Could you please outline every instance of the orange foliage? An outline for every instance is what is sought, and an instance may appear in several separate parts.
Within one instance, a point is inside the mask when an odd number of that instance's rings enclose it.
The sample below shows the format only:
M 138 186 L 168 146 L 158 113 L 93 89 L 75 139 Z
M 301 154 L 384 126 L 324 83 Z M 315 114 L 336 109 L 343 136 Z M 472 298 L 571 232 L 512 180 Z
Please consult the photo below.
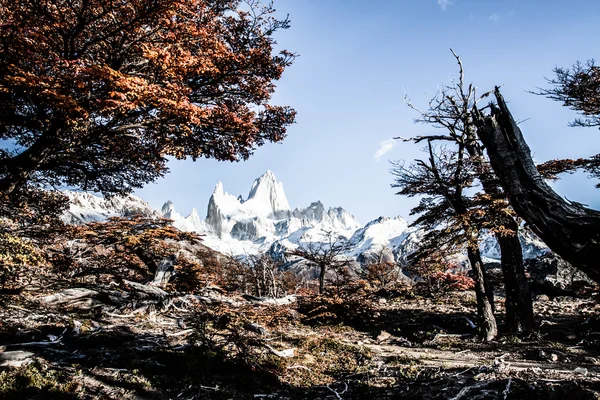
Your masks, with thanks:
M 70 185 L 110 193 L 127 192 L 166 173 L 166 156 L 199 158 L 203 157 L 234 161 L 244 159 L 266 141 L 280 142 L 285 136 L 286 127 L 294 121 L 295 110 L 269 104 L 276 82 L 295 57 L 286 50 L 274 55 L 274 31 L 288 27 L 288 20 L 276 20 L 271 6 L 264 6 L 254 0 L 242 5 L 240 0 L 178 0 L 74 1 L 0 0 L 0 105 L 0 139 L 7 140 L 22 150 L 18 155 L 13 146 L 0 151 L 0 188 L 8 192 L 28 181 Z

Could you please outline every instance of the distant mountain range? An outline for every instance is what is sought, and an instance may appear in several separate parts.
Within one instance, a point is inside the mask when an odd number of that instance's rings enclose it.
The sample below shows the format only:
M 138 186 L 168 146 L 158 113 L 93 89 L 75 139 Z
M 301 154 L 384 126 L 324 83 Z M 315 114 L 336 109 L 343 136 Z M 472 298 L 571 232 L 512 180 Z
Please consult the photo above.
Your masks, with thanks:
M 206 216 L 203 220 L 195 207 L 186 218 L 177 212 L 173 202 L 167 201 L 159 211 L 154 209 L 145 201 L 132 195 L 107 199 L 89 193 L 68 191 L 64 193 L 70 198 L 70 209 L 62 216 L 66 223 L 80 224 L 92 221 L 101 221 L 112 216 L 126 216 L 141 214 L 151 217 L 164 217 L 173 220 L 173 225 L 179 229 L 204 234 L 204 244 L 222 253 L 234 255 L 246 255 L 269 251 L 274 257 L 305 243 L 322 241 L 328 231 L 349 239 L 353 247 L 346 255 L 362 262 L 377 254 L 383 254 L 387 260 L 404 261 L 406 256 L 418 248 L 423 232 L 408 225 L 407 221 L 400 217 L 380 217 L 363 226 L 347 211 L 341 207 L 327 208 L 319 201 L 315 201 L 305 208 L 290 209 L 282 184 L 270 170 L 254 181 L 246 199 L 226 193 L 220 181 L 216 186 L 208 202 Z M 535 258 L 547 252 L 547 248 L 533 233 L 520 236 L 525 258 Z M 483 256 L 491 261 L 500 259 L 499 247 L 493 235 L 486 234 L 479 245 Z M 457 255 L 459 261 L 465 258 Z

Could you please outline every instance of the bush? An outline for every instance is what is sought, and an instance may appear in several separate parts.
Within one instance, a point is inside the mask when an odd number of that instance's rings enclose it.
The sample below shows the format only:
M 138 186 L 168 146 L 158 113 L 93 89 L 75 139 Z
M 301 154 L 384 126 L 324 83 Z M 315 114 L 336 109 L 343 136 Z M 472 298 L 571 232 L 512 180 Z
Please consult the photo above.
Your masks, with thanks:
M 400 269 L 396 263 L 382 261 L 380 262 L 375 262 L 367 264 L 363 269 L 362 275 L 364 279 L 370 283 L 374 288 L 383 289 L 398 282 L 400 275 Z
M 406 268 L 413 275 L 414 275 L 417 281 L 415 289 L 417 294 L 426 295 L 432 297 L 438 297 L 452 291 L 468 290 L 474 288 L 474 281 L 469 277 L 462 273 L 453 272 L 460 269 L 459 265 L 449 261 L 441 254 L 435 253 L 424 258 L 417 260 Z

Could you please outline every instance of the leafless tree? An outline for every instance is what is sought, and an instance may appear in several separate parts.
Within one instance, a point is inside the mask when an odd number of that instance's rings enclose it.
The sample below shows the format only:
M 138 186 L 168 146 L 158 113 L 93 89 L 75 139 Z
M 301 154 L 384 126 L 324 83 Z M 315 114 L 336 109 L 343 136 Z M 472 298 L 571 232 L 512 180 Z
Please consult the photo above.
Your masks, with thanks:
M 281 280 L 280 264 L 276 262 L 267 254 L 261 254 L 259 255 L 250 255 L 246 263 L 249 272 L 252 277 L 251 281 L 254 287 L 257 296 L 261 297 L 278 298 L 285 295 Z
M 466 245 L 469 262 L 474 275 L 480 335 L 487 341 L 494 339 L 498 333 L 496 320 L 493 313 L 493 291 L 488 283 L 478 245 L 479 241 L 482 211 L 477 202 L 465 195 L 465 190 L 473 185 L 472 165 L 466 154 L 464 141 L 459 141 L 457 151 L 433 147 L 432 140 L 427 140 L 426 152 L 428 157 L 426 160 L 417 160 L 407 167 L 397 163 L 392 171 L 396 181 L 392 186 L 401 189 L 397 194 L 409 196 L 426 195 L 410 213 L 420 215 L 413 224 L 425 228 L 427 232 L 420 250 L 413 257 L 413 263 L 426 258 L 439 251 L 460 248 L 462 243 Z
M 290 253 L 298 256 L 313 264 L 318 268 L 319 274 L 319 293 L 324 295 L 325 289 L 325 278 L 328 270 L 334 271 L 338 277 L 343 274 L 352 261 L 342 255 L 352 249 L 352 246 L 348 239 L 331 231 L 323 231 L 323 240 L 319 241 L 309 241 Z
M 490 202 L 486 214 L 487 226 L 495 235 L 501 250 L 501 263 L 506 293 L 506 304 L 507 322 L 511 330 L 516 332 L 529 331 L 534 328 L 533 311 L 531 295 L 524 268 L 521 245 L 518 236 L 519 225 L 494 172 L 491 168 L 478 137 L 474 120 L 473 110 L 482 99 L 489 95 L 489 93 L 478 94 L 476 87 L 472 84 L 465 84 L 463 64 L 459 56 L 451 49 L 459 68 L 459 77 L 449 85 L 443 86 L 438 93 L 430 102 L 427 110 L 421 110 L 406 99 L 408 106 L 417 111 L 420 115 L 416 122 L 428 124 L 443 130 L 441 134 L 427 135 L 401 139 L 418 143 L 425 141 L 450 143 L 468 153 L 473 171 L 485 193 L 481 198 Z

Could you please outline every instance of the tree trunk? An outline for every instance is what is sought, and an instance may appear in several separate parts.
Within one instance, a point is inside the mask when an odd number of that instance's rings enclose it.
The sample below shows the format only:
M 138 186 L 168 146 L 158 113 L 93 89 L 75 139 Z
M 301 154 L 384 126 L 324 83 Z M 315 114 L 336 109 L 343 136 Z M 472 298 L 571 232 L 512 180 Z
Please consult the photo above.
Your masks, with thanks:
M 478 322 L 479 333 L 483 340 L 490 341 L 497 337 L 498 331 L 496 321 L 493 311 L 493 305 L 490 301 L 489 290 L 481 257 L 478 247 L 469 245 L 468 248 L 468 256 L 475 280 L 475 289 L 477 301 Z
M 505 304 L 506 310 L 507 325 L 510 332 L 531 332 L 535 327 L 531 294 L 524 267 L 522 252 L 522 248 L 517 234 L 518 224 L 511 218 L 507 218 L 507 221 L 503 221 L 508 229 L 512 230 L 515 233 L 511 235 L 496 235 L 501 251 L 501 265 L 503 274 L 506 296 L 506 300 Z
M 325 265 L 321 265 L 320 267 L 319 282 L 319 294 L 324 294 L 325 290 L 325 281 L 326 267 Z
M 474 109 L 477 134 L 486 147 L 492 167 L 498 176 L 513 208 L 531 227 L 550 248 L 563 258 L 579 268 L 595 281 L 600 282 L 600 269 L 596 260 L 600 254 L 600 212 L 585 207 L 579 203 L 566 201 L 550 188 L 538 172 L 531 156 L 530 150 L 497 87 L 494 92 L 498 105 L 490 104 L 491 112 L 489 116 L 483 116 L 479 110 Z
M 4 160 L 0 167 L 0 173 L 2 177 L 0 180 L 0 192 L 6 194 L 10 194 L 25 185 L 38 170 L 41 164 L 45 162 L 52 153 L 52 145 L 55 132 L 39 139 L 30 147 L 19 154 Z
M 533 307 L 530 288 L 525 273 L 521 243 L 518 236 L 519 226 L 512 216 L 499 214 L 497 223 L 515 234 L 509 235 L 495 235 L 501 250 L 501 265 L 506 295 L 505 305 L 507 326 L 510 332 L 518 333 L 531 331 L 534 327 Z M 490 172 L 489 167 L 483 164 L 484 156 L 483 150 L 477 139 L 477 134 L 474 121 L 469 113 L 467 135 L 466 148 L 473 161 L 478 167 L 480 171 L 479 176 L 484 192 L 494 198 L 502 193 L 495 178 Z

